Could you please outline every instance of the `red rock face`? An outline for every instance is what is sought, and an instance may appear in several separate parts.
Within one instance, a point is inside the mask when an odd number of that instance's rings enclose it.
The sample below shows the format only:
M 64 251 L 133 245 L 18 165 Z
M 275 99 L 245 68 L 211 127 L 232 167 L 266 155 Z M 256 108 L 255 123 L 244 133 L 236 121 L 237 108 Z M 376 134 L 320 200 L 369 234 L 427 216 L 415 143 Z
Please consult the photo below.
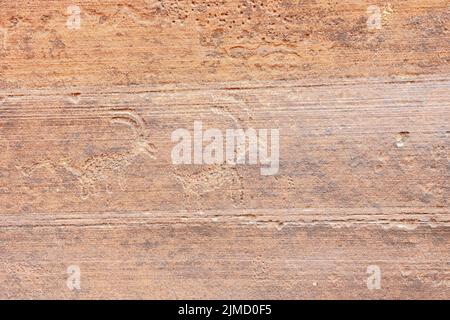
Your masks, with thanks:
M 0 254 L 0 299 L 27 298 L 275 299 L 385 298 L 450 299 L 449 135 L 450 131 L 450 14 L 447 0 L 377 1 L 101 1 L 18 1 L 0 3 Z M 260 165 L 221 163 L 173 164 L 171 133 L 180 128 L 191 128 L 196 121 L 224 133 L 230 129 L 279 130 L 279 168 L 275 175 L 262 175 Z

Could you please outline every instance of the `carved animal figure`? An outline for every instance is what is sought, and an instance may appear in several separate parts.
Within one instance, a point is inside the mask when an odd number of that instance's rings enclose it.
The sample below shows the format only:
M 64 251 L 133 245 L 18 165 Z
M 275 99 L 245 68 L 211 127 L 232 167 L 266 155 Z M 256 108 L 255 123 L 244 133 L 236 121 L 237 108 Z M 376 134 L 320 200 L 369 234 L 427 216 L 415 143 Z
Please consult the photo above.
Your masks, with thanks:
M 91 195 L 96 193 L 102 183 L 106 186 L 106 191 L 110 192 L 113 183 L 117 183 L 124 190 L 123 179 L 123 174 L 132 163 L 134 159 L 141 155 L 145 155 L 155 160 L 156 150 L 156 146 L 149 141 L 149 131 L 144 121 L 139 115 L 132 111 L 126 110 L 118 110 L 113 113 L 111 121 L 112 124 L 120 124 L 129 126 L 134 132 L 135 137 L 130 149 L 124 152 L 118 152 L 101 154 L 90 157 L 81 164 L 75 163 L 69 159 L 64 160 L 56 164 L 49 161 L 44 161 L 26 168 L 20 168 L 23 174 L 29 177 L 35 171 L 40 168 L 44 168 L 53 173 L 60 172 L 62 168 L 77 178 L 81 186 L 82 198 L 85 199 Z

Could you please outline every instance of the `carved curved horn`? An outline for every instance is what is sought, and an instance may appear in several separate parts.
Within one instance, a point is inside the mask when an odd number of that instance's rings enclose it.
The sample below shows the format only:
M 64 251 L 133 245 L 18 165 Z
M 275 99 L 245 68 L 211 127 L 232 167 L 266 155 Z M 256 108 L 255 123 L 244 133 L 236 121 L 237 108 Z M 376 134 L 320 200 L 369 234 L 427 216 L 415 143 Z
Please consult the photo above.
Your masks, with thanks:
M 132 111 L 124 110 L 115 110 L 112 117 L 112 121 L 116 123 L 123 123 L 128 124 L 132 127 L 136 134 L 140 137 L 145 137 L 146 127 L 146 125 L 143 119 L 136 113 Z

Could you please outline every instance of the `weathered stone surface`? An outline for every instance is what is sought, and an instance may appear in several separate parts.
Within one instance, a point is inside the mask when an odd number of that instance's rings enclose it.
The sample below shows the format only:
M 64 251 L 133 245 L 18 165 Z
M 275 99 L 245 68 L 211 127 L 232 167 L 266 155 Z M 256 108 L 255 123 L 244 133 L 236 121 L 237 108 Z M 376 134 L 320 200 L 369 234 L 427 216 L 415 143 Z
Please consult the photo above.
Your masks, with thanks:
M 450 49 L 448 1 L 282 1 L 80 1 L 80 29 L 67 27 L 69 1 L 20 1 L 0 1 L 0 298 L 234 298 L 239 299 L 318 298 L 395 298 L 450 299 Z M 260 165 L 173 165 L 171 133 L 180 127 L 192 131 L 194 121 L 202 121 L 204 128 L 280 129 L 280 162 L 278 175 L 261 176 Z M 382 29 L 368 30 L 368 6 L 379 5 Z M 381 289 L 369 290 L 367 267 L 378 266 L 381 272 Z M 81 272 L 80 290 L 67 287 L 68 266 L 78 266 Z

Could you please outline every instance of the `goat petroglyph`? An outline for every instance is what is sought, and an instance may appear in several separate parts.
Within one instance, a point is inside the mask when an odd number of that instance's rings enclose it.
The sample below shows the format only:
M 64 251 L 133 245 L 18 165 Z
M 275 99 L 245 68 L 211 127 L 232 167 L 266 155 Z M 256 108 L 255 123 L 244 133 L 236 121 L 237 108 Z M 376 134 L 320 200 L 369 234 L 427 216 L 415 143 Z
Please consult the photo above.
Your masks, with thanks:
M 187 166 L 175 166 L 174 173 L 175 178 L 181 185 L 186 194 L 190 197 L 198 198 L 205 194 L 219 190 L 223 190 L 229 193 L 234 205 L 238 205 L 242 203 L 244 199 L 244 188 L 243 177 L 239 172 L 239 168 L 223 164 L 216 164 L 218 165 L 205 166 L 199 171 L 191 172 Z M 252 118 L 249 106 L 243 100 L 231 95 L 215 94 L 210 96 L 214 106 L 210 107 L 210 112 L 226 121 L 231 122 L 230 127 L 237 128 L 246 126 Z M 233 186 L 230 190 L 229 186 Z
M 175 178 L 181 185 L 188 201 L 192 199 L 194 203 L 200 198 L 209 193 L 220 191 L 232 200 L 233 206 L 239 206 L 244 201 L 244 190 L 243 177 L 239 172 L 237 167 L 230 166 L 223 164 L 221 165 L 216 165 L 208 166 L 198 170 L 189 170 L 188 166 L 184 166 L 181 168 L 175 167 L 174 172 Z
M 106 181 L 116 175 L 120 189 L 124 189 L 123 180 L 119 177 L 125 173 L 127 167 L 132 163 L 134 159 L 140 155 L 145 155 L 152 159 L 156 159 L 156 148 L 154 144 L 149 141 L 149 133 L 143 118 L 131 111 L 124 110 L 120 111 L 115 111 L 112 117 L 111 124 L 123 124 L 128 126 L 134 131 L 135 137 L 132 148 L 124 152 L 102 154 L 90 157 L 80 166 L 74 165 L 64 162 L 62 164 L 67 170 L 78 178 L 82 188 L 82 197 L 87 198 L 91 194 L 96 192 L 96 186 L 99 181 Z M 110 185 L 107 185 L 107 191 L 110 190 Z
M 150 140 L 150 135 L 146 124 L 143 118 L 133 111 L 127 110 L 115 110 L 111 115 L 111 125 L 125 125 L 132 129 L 134 134 L 134 138 L 131 148 L 123 152 L 118 152 L 104 153 L 90 157 L 83 162 L 79 163 L 67 158 L 57 163 L 53 163 L 49 160 L 42 161 L 31 165 L 18 167 L 24 176 L 31 177 L 36 170 L 42 168 L 53 174 L 60 172 L 62 168 L 77 178 L 80 185 L 82 198 L 86 200 L 89 196 L 99 192 L 100 185 L 103 184 L 106 192 L 111 192 L 113 184 L 117 184 L 123 191 L 125 186 L 123 176 L 136 158 L 142 155 L 152 159 L 156 159 L 157 148 Z

